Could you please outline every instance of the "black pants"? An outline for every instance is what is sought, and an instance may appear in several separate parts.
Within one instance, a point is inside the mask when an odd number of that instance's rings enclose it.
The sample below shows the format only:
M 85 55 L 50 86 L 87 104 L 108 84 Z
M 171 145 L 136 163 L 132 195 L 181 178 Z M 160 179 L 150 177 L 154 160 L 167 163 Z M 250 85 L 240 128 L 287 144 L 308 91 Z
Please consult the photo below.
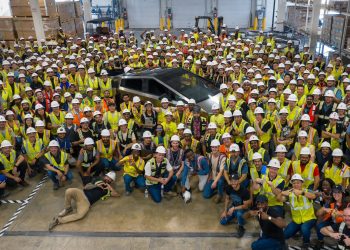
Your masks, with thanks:
M 92 179 L 93 176 L 99 176 L 103 170 L 104 169 L 102 163 L 101 165 L 101 161 L 100 163 L 94 166 L 90 172 L 90 176 L 84 176 L 80 174 L 80 176 L 82 180 L 84 186 L 88 183 L 90 183 Z M 83 172 L 85 173 L 87 170 L 87 168 L 82 167 Z
M 27 168 L 27 164 L 24 162 L 22 162 L 17 168 L 18 173 L 19 171 L 19 179 L 20 177 L 22 181 L 24 180 Z M 6 180 L 6 184 L 9 186 L 16 186 L 17 184 L 17 183 L 14 179 L 10 178 L 7 178 Z M 13 175 L 13 171 L 11 170 L 9 173 Z

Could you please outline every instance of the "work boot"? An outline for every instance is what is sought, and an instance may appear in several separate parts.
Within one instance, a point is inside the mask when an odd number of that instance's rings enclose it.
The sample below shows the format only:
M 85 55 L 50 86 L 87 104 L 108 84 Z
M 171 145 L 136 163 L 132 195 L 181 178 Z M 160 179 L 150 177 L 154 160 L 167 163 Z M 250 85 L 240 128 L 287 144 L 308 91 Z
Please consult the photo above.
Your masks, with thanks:
M 66 208 L 61 211 L 58 215 L 59 217 L 63 217 L 72 212 L 73 211 L 72 207 L 68 207 L 70 208 Z
M 214 200 L 215 203 L 217 204 L 221 202 L 222 200 L 222 196 L 218 195 L 217 195 Z
M 50 233 L 52 231 L 54 227 L 56 227 L 59 223 L 58 218 L 56 217 L 54 217 L 53 220 L 49 225 L 49 229 L 48 229 Z
M 237 237 L 239 238 L 243 237 L 243 236 L 245 232 L 245 228 L 243 226 L 239 225 L 237 231 Z

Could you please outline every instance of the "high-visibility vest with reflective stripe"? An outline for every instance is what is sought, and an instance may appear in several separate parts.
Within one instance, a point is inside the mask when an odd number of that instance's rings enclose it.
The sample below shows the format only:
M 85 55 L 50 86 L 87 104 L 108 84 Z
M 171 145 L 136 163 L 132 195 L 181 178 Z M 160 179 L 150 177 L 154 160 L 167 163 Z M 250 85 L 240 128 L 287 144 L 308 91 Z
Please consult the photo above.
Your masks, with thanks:
M 0 144 L 3 140 L 7 140 L 11 142 L 12 141 L 11 132 L 10 134 L 10 129 L 7 125 L 5 128 L 5 134 L 3 134 L 3 131 L 0 131 Z
M 166 170 L 167 162 L 166 158 L 164 158 L 162 162 L 160 164 L 158 168 L 157 168 L 157 164 L 155 158 L 153 158 L 149 160 L 151 168 L 151 176 L 154 177 L 158 178 L 162 176 Z M 146 180 L 146 184 L 151 185 L 159 183 L 157 182 L 148 180 L 147 178 Z M 158 169 L 159 168 L 160 168 L 159 171 L 157 171 Z
M 3 165 L 6 173 L 10 172 L 13 168 L 15 164 L 16 158 L 16 151 L 12 149 L 10 153 L 10 159 L 9 159 L 2 153 L 0 153 L 0 161 Z
M 65 116 L 63 112 L 61 110 L 59 113 L 59 117 L 57 117 L 54 113 L 50 113 L 49 116 L 52 124 L 54 125 L 58 125 L 62 126 L 65 122 L 65 118 L 64 118 Z M 57 128 L 53 129 L 52 127 L 51 132 L 53 135 L 57 135 Z
M 47 146 L 48 146 L 48 145 L 50 141 L 50 130 L 48 130 L 44 129 L 43 131 L 43 135 L 42 140 L 44 145 Z M 36 138 L 38 141 L 39 137 L 38 132 L 36 135 Z
M 313 219 L 316 219 L 314 211 L 313 204 L 309 199 L 304 196 L 300 195 L 301 196 L 296 196 L 292 191 L 289 196 L 289 203 L 290 201 L 292 220 L 297 224 L 301 224 Z
M 117 130 L 118 128 L 119 117 L 120 118 L 119 112 L 115 111 L 112 115 L 111 111 L 109 111 L 105 113 L 105 117 L 104 122 L 105 120 L 105 124 L 106 126 L 108 122 L 113 130 Z
M 262 189 L 260 193 L 266 195 L 268 199 L 268 206 L 282 206 L 283 204 L 283 202 L 282 201 L 278 201 L 276 195 L 272 192 L 272 188 L 268 185 L 269 178 L 267 173 L 263 178 L 264 181 L 262 186 L 261 189 Z M 283 180 L 278 174 L 274 180 L 272 180 L 273 187 L 276 188 Z
M 239 135 L 235 137 L 236 143 L 243 142 L 245 141 L 245 133 L 244 129 L 247 123 L 244 119 L 242 119 L 240 124 L 238 127 L 235 121 L 234 123 L 233 121 L 232 125 L 233 129 L 237 130 L 239 131 Z
M 68 157 L 66 153 L 62 151 L 60 151 L 60 163 L 58 164 L 55 159 L 51 154 L 50 152 L 46 153 L 45 156 L 52 166 L 57 168 L 62 171 L 64 171 L 65 170 L 64 165 L 65 167 L 65 163 Z
M 340 168 L 337 166 L 333 164 L 332 165 L 331 167 L 328 167 L 328 163 L 326 163 L 327 167 L 326 167 L 324 172 L 325 176 L 325 178 L 329 178 L 333 180 L 337 186 L 342 184 L 343 176 L 348 170 L 348 166 L 347 165 L 343 163 L 342 166 L 342 168 Z
M 112 95 L 112 85 L 111 80 L 109 77 L 106 83 L 103 83 L 105 82 L 101 79 L 100 78 L 99 84 L 101 91 L 100 95 L 102 96 L 100 97 L 104 97 L 104 92 L 107 90 L 109 90 L 110 94 L 111 97 Z
M 287 110 L 289 111 L 288 117 L 287 115 L 287 120 L 289 121 L 296 122 L 299 118 L 301 112 L 301 108 L 297 106 L 295 107 L 294 108 L 291 112 L 290 107 L 291 106 L 287 106 Z
M 42 151 L 43 142 L 42 139 L 36 139 L 34 146 L 33 145 L 29 140 L 25 140 L 23 143 L 24 149 L 25 147 L 27 158 L 28 156 L 29 161 L 33 161 L 38 154 Z
M 286 179 L 288 174 L 288 170 L 291 162 L 289 159 L 285 158 L 282 164 L 281 162 L 280 165 L 281 166 L 278 172 L 278 175 L 282 177 L 285 181 Z
M 302 146 L 301 145 L 299 142 L 296 142 L 294 146 L 294 153 L 295 155 L 297 160 L 300 160 L 300 154 Z M 311 144 L 307 143 L 306 144 L 306 145 L 302 147 L 307 147 L 311 150 L 310 151 L 313 149 L 315 149 L 315 146 Z
M 81 163 L 82 167 L 86 168 L 91 167 L 89 166 L 93 163 L 92 162 L 88 162 L 88 155 L 86 150 L 84 148 L 83 153 L 83 162 Z M 96 149 L 94 146 L 93 151 L 93 160 L 95 160 L 96 153 Z
M 303 172 L 301 172 L 300 161 L 295 161 L 292 163 L 293 173 L 294 174 L 300 174 L 304 180 L 303 185 L 303 187 L 307 188 L 312 184 L 314 183 L 314 171 L 317 166 L 316 164 L 309 162 L 305 167 Z
M 101 158 L 105 158 L 109 160 L 110 162 L 113 158 L 113 156 L 116 146 L 116 141 L 114 140 L 110 140 L 110 142 L 109 146 L 108 151 L 106 149 L 103 142 L 102 143 L 102 139 L 98 141 L 97 142 L 97 148 L 101 156 Z
M 248 161 L 251 162 L 253 161 L 253 154 L 256 153 L 252 150 L 254 149 L 250 149 L 248 153 Z M 264 158 L 266 150 L 264 148 L 260 147 L 257 152 L 261 154 L 262 158 L 262 161 L 264 161 Z
M 330 143 L 332 151 L 333 150 L 336 148 L 340 148 L 340 144 L 339 139 L 330 138 Z M 335 125 L 332 127 L 330 127 L 330 123 L 326 128 L 325 131 L 331 132 L 332 134 L 336 134 L 336 125 Z M 319 143 L 319 149 L 321 145 L 324 140 L 324 138 L 322 138 Z
M 263 133 L 264 134 L 260 136 L 260 140 L 264 143 L 268 143 L 271 139 L 271 135 L 272 125 L 269 130 Z M 263 119 L 261 125 L 261 129 L 270 121 L 266 119 Z

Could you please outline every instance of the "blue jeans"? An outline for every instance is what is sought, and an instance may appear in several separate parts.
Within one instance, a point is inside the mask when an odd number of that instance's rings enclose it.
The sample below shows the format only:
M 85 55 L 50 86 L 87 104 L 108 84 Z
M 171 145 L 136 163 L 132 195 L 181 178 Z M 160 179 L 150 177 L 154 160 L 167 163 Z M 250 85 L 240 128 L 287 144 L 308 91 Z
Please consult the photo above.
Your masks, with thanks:
M 50 169 L 47 173 L 49 178 L 54 182 L 52 183 L 59 184 L 59 182 L 57 178 L 55 177 L 57 177 L 57 173 L 53 171 L 50 171 Z M 67 180 L 71 180 L 73 179 L 73 175 L 71 170 L 69 170 L 65 176 Z M 61 172 L 63 173 L 62 170 Z M 57 169 L 56 167 L 55 169 Z
M 214 194 L 216 190 L 218 191 L 218 195 L 221 196 L 223 196 L 224 181 L 225 181 L 223 177 L 222 176 L 219 180 L 215 189 L 212 189 L 211 186 L 214 181 L 215 180 L 210 180 L 205 184 L 203 192 L 203 197 L 207 199 L 211 198 Z
M 326 220 L 328 221 L 323 221 L 320 223 L 316 225 L 317 233 L 318 240 L 322 240 L 321 241 L 324 239 L 324 235 L 319 231 L 324 227 L 330 226 L 332 224 L 331 221 L 332 220 Z
M 145 180 L 144 176 L 138 175 L 140 176 L 134 177 L 133 177 L 125 173 L 123 177 L 125 185 L 125 190 L 128 192 L 132 192 L 132 188 L 130 186 L 131 182 L 134 181 L 137 187 L 144 190 L 146 186 L 145 185 Z
M 275 239 L 266 237 L 267 236 L 262 236 L 257 240 L 253 242 L 251 246 L 252 250 L 262 250 L 260 249 L 269 250 L 280 250 L 284 249 L 285 245 L 286 244 L 282 242 Z
M 157 203 L 160 203 L 162 199 L 161 192 L 161 186 L 162 186 L 159 182 L 158 184 L 148 185 L 147 186 L 148 191 L 153 201 Z M 164 184 L 164 192 L 170 192 L 176 182 L 176 175 L 173 175 L 173 176 L 165 186 Z M 166 178 L 165 176 L 164 178 Z
M 238 224 L 239 225 L 243 226 L 245 223 L 245 219 L 244 221 L 243 214 L 247 211 L 245 210 L 241 209 L 239 210 L 235 210 L 230 217 L 228 214 L 227 216 L 220 219 L 220 224 L 222 225 L 226 225 L 234 219 L 232 218 L 237 218 Z
M 120 167 L 116 166 L 117 162 L 113 157 L 112 160 L 109 161 L 107 158 L 101 158 L 101 160 L 100 160 L 102 165 L 105 170 L 109 170 L 120 171 L 121 169 Z
M 306 222 L 299 224 L 296 223 L 292 221 L 293 222 L 290 222 L 284 231 L 285 240 L 286 239 L 288 239 L 295 235 L 300 230 L 303 237 L 303 243 L 308 243 L 310 242 L 311 230 L 314 225 L 315 225 L 316 221 L 316 219 L 313 219 Z

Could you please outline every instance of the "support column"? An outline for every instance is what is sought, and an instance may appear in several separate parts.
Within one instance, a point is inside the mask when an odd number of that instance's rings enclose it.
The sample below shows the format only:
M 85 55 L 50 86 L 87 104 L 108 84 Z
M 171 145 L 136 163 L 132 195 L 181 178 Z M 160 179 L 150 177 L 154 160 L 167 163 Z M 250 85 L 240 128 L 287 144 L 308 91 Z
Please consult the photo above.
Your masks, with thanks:
M 318 29 L 319 19 L 321 7 L 321 0 L 315 0 L 313 1 L 312 14 L 312 18 L 310 28 L 310 50 L 313 54 L 316 50 L 316 48 L 318 36 Z
M 44 26 L 43 24 L 42 17 L 38 0 L 29 0 L 29 2 L 31 9 L 33 20 L 36 37 L 39 45 L 41 45 L 41 40 L 43 39 L 45 40 Z
M 86 22 L 91 20 L 92 18 L 91 9 L 91 5 L 90 0 L 83 0 L 83 6 L 84 16 L 85 28 L 86 26 Z
M 278 0 L 277 14 L 277 18 L 275 24 L 275 30 L 279 32 L 283 32 L 284 28 L 284 22 L 286 19 L 286 7 L 287 1 L 285 0 Z M 273 23 L 272 25 L 274 25 Z

